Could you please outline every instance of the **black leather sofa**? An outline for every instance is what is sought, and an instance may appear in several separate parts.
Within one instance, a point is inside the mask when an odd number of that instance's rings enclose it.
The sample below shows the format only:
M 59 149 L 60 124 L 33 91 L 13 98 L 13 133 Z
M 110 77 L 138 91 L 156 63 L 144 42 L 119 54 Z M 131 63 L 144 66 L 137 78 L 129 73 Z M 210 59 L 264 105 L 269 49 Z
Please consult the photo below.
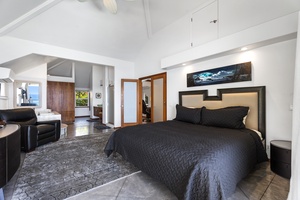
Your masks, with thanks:
M 60 120 L 54 120 L 37 122 L 37 117 L 35 111 L 31 108 L 18 108 L 16 109 L 12 109 L 0 110 L 0 119 L 4 120 L 8 124 L 19 124 L 21 127 L 21 150 L 27 152 L 33 151 L 36 147 L 50 142 L 54 142 L 60 139 L 60 134 L 61 124 Z

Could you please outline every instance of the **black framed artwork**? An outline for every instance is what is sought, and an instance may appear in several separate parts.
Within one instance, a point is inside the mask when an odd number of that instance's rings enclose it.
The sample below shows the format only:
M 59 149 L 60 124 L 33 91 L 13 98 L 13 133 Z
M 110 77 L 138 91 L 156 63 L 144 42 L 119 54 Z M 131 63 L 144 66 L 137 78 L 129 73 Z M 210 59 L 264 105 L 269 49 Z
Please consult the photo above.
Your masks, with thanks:
M 247 81 L 251 81 L 252 79 L 251 62 L 244 62 L 246 63 L 242 63 L 221 67 L 207 70 L 190 73 L 187 74 L 187 87 L 201 86 L 206 85 L 219 84 L 236 82 Z

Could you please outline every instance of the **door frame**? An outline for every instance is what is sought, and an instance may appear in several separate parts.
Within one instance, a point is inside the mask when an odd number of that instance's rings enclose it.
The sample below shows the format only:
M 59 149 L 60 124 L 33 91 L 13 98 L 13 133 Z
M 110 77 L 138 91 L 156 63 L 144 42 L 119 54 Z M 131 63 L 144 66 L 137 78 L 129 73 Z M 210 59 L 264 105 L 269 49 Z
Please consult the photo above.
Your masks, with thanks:
M 151 106 L 153 109 L 153 80 L 162 78 L 163 80 L 163 117 L 163 121 L 166 121 L 167 119 L 167 104 L 166 106 L 167 98 L 167 73 L 165 72 L 157 74 L 139 78 L 138 80 L 139 84 L 138 99 L 138 120 L 139 124 L 142 124 L 142 90 L 143 92 L 142 85 L 142 81 L 145 79 L 150 79 L 151 81 Z M 153 115 L 151 112 L 151 122 L 153 122 Z
M 138 79 L 121 79 L 121 127 L 123 127 L 135 125 L 139 123 L 139 108 L 138 104 L 139 100 L 139 83 Z M 136 114 L 137 118 L 136 122 L 130 123 L 125 123 L 124 120 L 124 83 L 127 82 L 135 82 L 137 83 L 136 94 L 136 102 L 137 110 Z

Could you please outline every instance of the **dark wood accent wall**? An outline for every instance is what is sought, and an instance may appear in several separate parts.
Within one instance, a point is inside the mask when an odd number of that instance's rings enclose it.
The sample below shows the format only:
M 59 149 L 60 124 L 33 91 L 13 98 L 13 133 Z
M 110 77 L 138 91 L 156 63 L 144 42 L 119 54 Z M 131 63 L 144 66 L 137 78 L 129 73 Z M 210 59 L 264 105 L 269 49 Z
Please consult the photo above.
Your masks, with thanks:
M 62 122 L 65 123 L 70 123 L 74 122 L 75 118 L 75 87 L 74 83 L 66 82 L 60 82 L 48 81 L 47 84 L 47 108 L 51 109 L 52 111 L 56 111 L 60 113 L 62 118 Z

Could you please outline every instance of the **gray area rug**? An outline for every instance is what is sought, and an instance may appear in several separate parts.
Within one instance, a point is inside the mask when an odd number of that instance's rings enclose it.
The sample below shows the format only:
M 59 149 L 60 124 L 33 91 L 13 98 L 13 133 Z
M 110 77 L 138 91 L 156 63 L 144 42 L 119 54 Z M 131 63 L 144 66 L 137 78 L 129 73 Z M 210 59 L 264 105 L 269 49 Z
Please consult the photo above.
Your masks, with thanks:
M 122 159 L 121 156 L 107 158 L 103 151 L 106 143 L 111 133 L 101 133 L 92 135 L 78 137 L 71 139 L 62 139 L 57 142 L 39 147 L 33 152 L 27 153 L 16 184 L 12 199 L 14 200 L 49 199 L 63 199 L 88 190 L 132 173 L 138 171 L 134 166 Z

